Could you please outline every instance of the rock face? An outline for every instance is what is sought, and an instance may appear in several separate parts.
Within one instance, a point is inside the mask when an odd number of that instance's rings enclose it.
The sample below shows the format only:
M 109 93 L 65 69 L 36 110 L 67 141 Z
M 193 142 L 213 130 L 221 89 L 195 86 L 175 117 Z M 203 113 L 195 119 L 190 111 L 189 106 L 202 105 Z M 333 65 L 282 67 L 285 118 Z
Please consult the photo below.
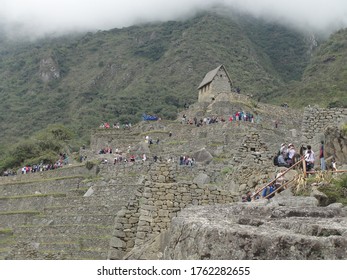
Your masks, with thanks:
M 327 127 L 325 131 L 326 147 L 325 147 L 327 156 L 328 155 L 335 155 L 337 163 L 339 164 L 346 163 L 347 161 L 347 136 L 343 134 L 343 132 L 336 127 L 330 127 L 332 126 L 328 127 Z
M 47 82 L 61 78 L 60 77 L 60 73 L 59 66 L 56 62 L 52 57 L 48 57 L 43 59 L 40 61 L 40 71 L 39 75 L 43 82 Z
M 268 203 L 264 200 L 253 203 L 240 203 L 232 205 L 220 205 L 186 208 L 173 220 L 170 230 L 166 233 L 167 245 L 164 251 L 163 259 L 245 259 L 256 260 L 279 259 L 300 260 L 309 259 L 313 260 L 320 259 L 347 259 L 347 229 L 346 208 L 316 207 L 317 202 L 313 202 L 314 198 L 310 197 L 306 202 L 302 197 L 297 201 L 296 197 L 287 197 L 277 202 Z
M 195 157 L 196 162 L 200 162 L 209 163 L 213 158 L 213 157 L 210 152 L 209 152 L 204 148 L 200 150 L 195 152 L 193 155 L 194 159 Z

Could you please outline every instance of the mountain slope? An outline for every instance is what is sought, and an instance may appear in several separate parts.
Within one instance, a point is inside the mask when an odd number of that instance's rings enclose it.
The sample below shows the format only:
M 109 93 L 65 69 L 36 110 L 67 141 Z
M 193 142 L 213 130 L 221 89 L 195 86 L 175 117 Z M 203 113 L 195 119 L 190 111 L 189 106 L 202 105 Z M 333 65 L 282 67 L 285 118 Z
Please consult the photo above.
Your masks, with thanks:
M 289 84 L 287 89 L 288 95 L 286 96 L 281 95 L 275 99 L 279 102 L 285 102 L 289 100 L 291 104 L 298 106 L 303 106 L 316 104 L 321 106 L 336 107 L 347 107 L 347 29 L 339 31 L 332 35 L 328 40 L 321 44 L 314 54 L 309 64 L 306 68 L 300 82 Z
M 30 135 L 52 123 L 61 123 L 75 130 L 80 137 L 89 138 L 89 129 L 97 126 L 104 121 L 137 122 L 143 112 L 158 114 L 164 118 L 176 118 L 177 108 L 182 108 L 185 103 L 191 103 L 197 100 L 197 87 L 206 73 L 220 64 L 224 64 L 233 80 L 235 87 L 240 87 L 242 93 L 265 96 L 278 91 L 285 85 L 286 80 L 282 71 L 292 73 L 291 80 L 301 76 L 302 69 L 307 60 L 306 56 L 309 46 L 303 35 L 282 27 L 274 27 L 253 18 L 246 20 L 238 15 L 231 17 L 222 16 L 212 13 L 205 13 L 181 22 L 176 21 L 144 25 L 52 39 L 44 39 L 31 43 L 14 43 L 0 42 L 0 94 L 2 102 L 0 104 L 0 147 L 26 135 Z M 289 64 L 278 65 L 278 55 L 280 53 L 292 53 Z M 295 42 L 295 50 L 284 51 L 287 40 Z M 277 41 L 281 48 L 276 52 Z

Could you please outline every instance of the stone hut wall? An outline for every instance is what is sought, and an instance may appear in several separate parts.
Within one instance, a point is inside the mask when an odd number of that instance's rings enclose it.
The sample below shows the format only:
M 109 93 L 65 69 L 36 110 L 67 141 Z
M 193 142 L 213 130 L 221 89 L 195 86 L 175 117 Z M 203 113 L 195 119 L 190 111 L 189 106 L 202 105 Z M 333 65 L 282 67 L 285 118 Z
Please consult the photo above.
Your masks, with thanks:
M 137 191 L 135 196 L 116 216 L 114 230 L 110 243 L 109 259 L 122 259 L 125 254 L 129 252 L 136 246 L 140 246 L 163 231 L 169 228 L 173 217 L 184 208 L 190 205 L 208 205 L 229 203 L 233 202 L 233 197 L 228 191 L 219 189 L 214 186 L 209 186 L 204 184 L 189 182 L 176 182 L 175 176 L 177 167 L 176 165 L 160 164 L 152 165 L 152 169 L 149 171 L 148 178 Z
M 198 101 L 201 102 L 211 102 L 213 97 L 214 98 L 219 94 L 223 92 L 230 93 L 231 93 L 231 84 L 229 79 L 224 69 L 220 68 L 217 73 L 213 79 L 211 83 L 207 84 L 203 87 L 199 89 L 199 96 Z
M 249 163 L 249 160 L 254 163 L 263 165 L 267 162 L 268 162 L 272 155 L 269 152 L 267 145 L 262 140 L 260 134 L 255 131 L 250 133 L 244 138 L 244 139 L 237 152 L 234 156 L 233 158 L 235 162 L 241 163 L 245 161 Z M 251 158 L 252 158 L 254 159 L 252 161 Z

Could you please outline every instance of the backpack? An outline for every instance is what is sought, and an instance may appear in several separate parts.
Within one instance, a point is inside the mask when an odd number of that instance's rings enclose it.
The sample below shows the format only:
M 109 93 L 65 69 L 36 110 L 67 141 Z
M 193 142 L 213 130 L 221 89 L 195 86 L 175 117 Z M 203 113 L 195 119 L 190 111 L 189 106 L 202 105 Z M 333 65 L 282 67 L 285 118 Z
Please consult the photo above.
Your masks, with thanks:
M 276 167 L 277 166 L 279 165 L 278 160 L 278 155 L 275 155 L 273 159 L 273 163 Z

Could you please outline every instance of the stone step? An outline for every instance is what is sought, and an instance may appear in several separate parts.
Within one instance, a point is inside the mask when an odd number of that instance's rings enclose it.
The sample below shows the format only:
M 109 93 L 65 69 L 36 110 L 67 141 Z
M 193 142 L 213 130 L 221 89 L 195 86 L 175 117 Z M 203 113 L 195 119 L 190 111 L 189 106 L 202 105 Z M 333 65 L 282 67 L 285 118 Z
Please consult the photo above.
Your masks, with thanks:
M 111 214 L 104 213 L 100 214 L 86 214 L 82 213 L 77 215 L 42 215 L 34 217 L 30 220 L 32 225 L 45 225 L 49 224 L 53 225 L 55 224 L 59 225 L 68 224 L 96 224 L 108 226 L 112 225 L 114 223 L 114 219 L 116 215 L 115 213 Z M 19 223 L 16 225 L 20 225 Z
M 112 207 L 116 207 L 119 205 L 125 205 L 126 201 L 127 201 L 126 197 L 119 196 L 113 195 L 108 196 L 104 195 L 104 196 L 99 195 L 101 196 L 92 195 L 94 196 L 86 197 L 65 197 L 57 198 L 50 204 L 46 206 L 51 207 L 51 206 L 58 207 L 65 207 L 67 208 L 79 206 L 84 208 L 85 209 L 89 206 L 106 205 L 104 206 Z
M 80 248 L 103 248 L 107 249 L 108 248 L 111 236 L 110 235 L 106 236 L 87 236 L 77 235 L 61 236 L 59 235 L 55 236 L 41 235 L 32 236 L 29 240 L 31 242 L 43 244 L 55 244 L 53 243 L 62 244 L 66 243 L 69 244 L 71 243 L 76 244 L 80 244 Z M 8 240 L 9 243 L 22 242 L 27 242 L 29 237 L 21 237 L 19 236 L 15 238 L 9 239 Z
M 78 215 L 91 214 L 91 213 L 95 215 L 110 214 L 115 214 L 121 209 L 122 205 L 117 206 L 112 204 L 110 205 L 106 204 L 102 205 L 85 204 L 81 203 L 82 204 L 72 204 L 64 206 L 59 206 L 45 207 L 43 211 L 44 215 Z
M 56 256 L 59 256 L 59 259 L 66 260 L 107 260 L 107 251 L 99 249 L 86 249 L 84 250 L 73 250 L 69 251 L 49 250 L 43 251 L 45 250 L 36 250 L 37 253 L 31 252 L 28 254 L 22 255 L 17 253 L 15 256 L 16 260 L 39 259 L 52 259 L 52 260 L 56 259 Z M 4 250 L 5 251 L 0 251 L 0 260 L 5 260 L 5 259 L 9 260 L 11 259 L 8 255 L 8 251 Z
M 90 250 L 81 250 L 83 251 L 75 252 L 71 252 L 70 255 L 69 260 L 105 260 L 107 259 L 108 251 Z
M 9 249 L 5 248 L 1 249 L 0 247 L 0 260 L 6 260 L 7 254 L 8 256 Z
M 15 196 L 33 194 L 39 192 L 43 194 L 48 193 L 55 193 L 66 192 L 69 190 L 77 189 L 81 181 L 85 179 L 84 177 L 67 177 L 63 178 L 55 179 L 50 179 L 34 181 L 13 182 L 5 184 L 0 184 L 0 196 Z
M 36 242 L 35 245 L 38 251 L 57 251 L 66 253 L 67 252 L 71 252 L 74 254 L 78 254 L 82 251 L 82 254 L 86 251 L 107 252 L 108 250 L 109 242 L 99 243 L 101 246 L 96 245 L 98 244 L 93 244 L 90 242 L 85 242 L 82 238 L 79 240 L 74 241 L 76 242 L 70 242 L 66 241 L 62 242 L 55 242 L 49 243 L 41 242 L 43 243 Z
M 34 210 L 41 210 L 47 206 L 53 206 L 55 198 L 60 197 L 64 197 L 67 195 L 64 193 L 55 193 L 53 194 L 42 194 L 28 195 L 20 196 L 4 197 L 0 197 L 0 212 L 27 210 L 27 209 Z
M 62 235 L 60 236 L 76 235 L 80 234 L 82 236 L 86 234 L 96 236 L 103 236 L 110 235 L 112 231 L 113 227 L 112 225 L 108 226 L 103 226 L 95 224 L 85 225 L 75 224 L 63 225 L 48 225 L 40 226 L 36 225 L 30 226 L 21 226 L 14 228 L 14 235 L 17 237 L 21 237 L 28 236 L 26 237 L 34 236 L 40 234 L 40 235 L 55 236 Z
M 41 213 L 38 211 L 24 211 L 20 212 L 16 211 L 12 212 L 6 211 L 8 212 L 0 212 L 0 225 L 5 227 L 12 228 L 19 225 L 32 224 L 35 217 L 39 215 Z

